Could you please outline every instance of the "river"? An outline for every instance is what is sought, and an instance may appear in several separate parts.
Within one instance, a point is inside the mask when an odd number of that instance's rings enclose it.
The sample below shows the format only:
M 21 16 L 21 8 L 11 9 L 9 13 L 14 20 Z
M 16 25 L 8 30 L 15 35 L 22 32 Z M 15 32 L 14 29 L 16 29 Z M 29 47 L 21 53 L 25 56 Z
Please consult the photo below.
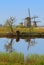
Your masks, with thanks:
M 30 54 L 44 54 L 44 39 L 35 39 L 36 44 L 32 45 L 34 46 L 29 47 L 29 49 L 27 51 L 28 44 L 29 43 L 24 40 L 20 39 L 20 41 L 18 42 L 15 41 L 15 38 L 13 42 L 13 47 L 14 51 L 21 52 L 25 55 Z M 10 39 L 4 38 L 0 38 L 0 52 L 5 52 L 4 44 L 8 44 L 9 41 L 10 43 Z

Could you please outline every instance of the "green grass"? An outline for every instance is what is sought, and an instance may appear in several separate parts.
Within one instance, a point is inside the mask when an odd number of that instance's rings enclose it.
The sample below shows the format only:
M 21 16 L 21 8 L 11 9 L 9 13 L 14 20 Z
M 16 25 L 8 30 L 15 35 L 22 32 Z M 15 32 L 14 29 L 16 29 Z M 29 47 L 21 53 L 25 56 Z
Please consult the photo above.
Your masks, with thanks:
M 24 63 L 24 55 L 22 53 L 18 53 L 17 52 L 13 53 L 0 53 L 0 65 L 20 65 Z
M 26 59 L 26 64 L 29 65 L 29 64 L 32 65 L 44 65 L 44 55 L 39 55 L 36 54 L 32 55 L 28 55 Z
M 21 53 L 13 52 L 15 53 L 0 53 L 0 65 L 44 65 L 44 55 L 36 55 L 38 54 L 31 55 L 27 55 L 26 58 L 26 62 L 24 62 L 24 55 Z
M 30 31 L 33 32 L 38 32 L 36 33 L 40 32 L 44 32 L 44 26 L 43 28 L 41 27 L 33 27 L 29 28 L 23 27 L 13 27 L 13 31 L 16 32 L 18 29 L 22 34 L 22 32 L 26 33 L 24 32 L 28 33 L 27 32 L 29 33 Z M 0 33 L 4 33 L 11 32 L 11 28 L 8 26 L 4 26 L 6 27 L 0 27 Z

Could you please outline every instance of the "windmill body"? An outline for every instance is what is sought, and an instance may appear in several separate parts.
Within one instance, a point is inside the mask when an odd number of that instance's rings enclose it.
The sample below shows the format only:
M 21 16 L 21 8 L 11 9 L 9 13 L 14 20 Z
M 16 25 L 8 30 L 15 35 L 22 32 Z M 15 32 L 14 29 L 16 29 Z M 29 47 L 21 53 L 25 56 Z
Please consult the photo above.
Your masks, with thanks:
M 27 27 L 30 27 L 31 26 L 31 22 L 30 17 L 26 17 L 25 20 L 25 24 L 23 24 Z

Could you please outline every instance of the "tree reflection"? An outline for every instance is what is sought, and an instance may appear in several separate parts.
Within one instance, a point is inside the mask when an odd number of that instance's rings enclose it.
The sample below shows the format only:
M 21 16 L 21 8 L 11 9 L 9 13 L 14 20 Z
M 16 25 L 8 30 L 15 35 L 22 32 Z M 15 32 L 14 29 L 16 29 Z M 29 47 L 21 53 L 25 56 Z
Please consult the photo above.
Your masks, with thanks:
M 15 39 L 12 38 L 9 43 L 4 45 L 5 48 L 7 52 L 13 52 L 13 46 L 12 48 L 13 40 Z

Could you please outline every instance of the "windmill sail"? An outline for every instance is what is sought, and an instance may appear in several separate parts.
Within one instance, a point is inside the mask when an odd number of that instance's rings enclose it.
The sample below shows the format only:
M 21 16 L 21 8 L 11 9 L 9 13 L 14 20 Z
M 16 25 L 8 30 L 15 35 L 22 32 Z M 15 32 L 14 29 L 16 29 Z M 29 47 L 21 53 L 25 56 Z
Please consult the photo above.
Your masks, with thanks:
M 28 7 L 28 13 L 30 18 L 30 9 Z
M 29 20 L 29 28 L 31 25 L 31 18 L 30 13 L 30 9 L 28 8 Z

